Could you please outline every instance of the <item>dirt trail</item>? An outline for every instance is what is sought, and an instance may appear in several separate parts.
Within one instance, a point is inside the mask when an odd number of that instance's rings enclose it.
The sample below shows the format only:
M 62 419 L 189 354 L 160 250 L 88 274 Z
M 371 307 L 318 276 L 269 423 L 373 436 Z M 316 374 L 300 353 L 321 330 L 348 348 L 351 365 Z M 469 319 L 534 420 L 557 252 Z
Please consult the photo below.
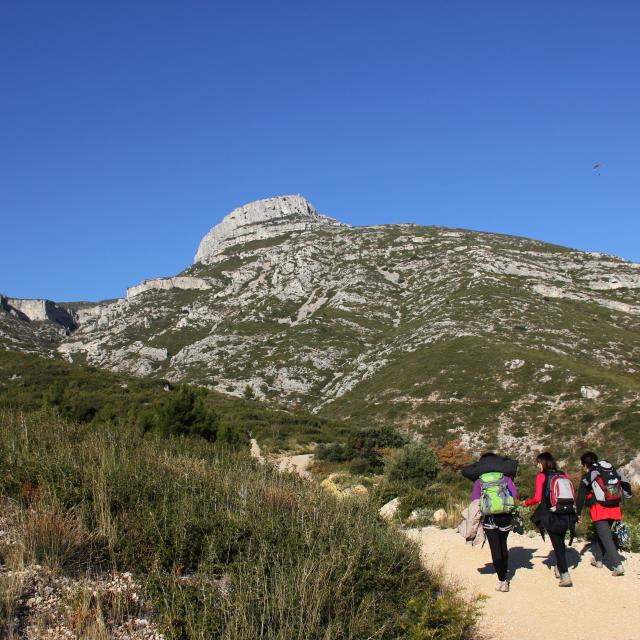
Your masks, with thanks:
M 263 455 L 262 455 L 260 446 L 255 438 L 250 438 L 250 453 L 251 457 L 255 458 L 258 462 L 263 463 L 265 460 Z
M 313 454 L 303 454 L 301 455 L 275 455 L 269 459 L 276 464 L 281 471 L 293 472 L 297 473 L 304 478 L 311 478 L 308 468 L 313 458 Z M 262 463 L 265 459 L 257 440 L 252 438 L 250 441 L 250 455 Z
M 590 565 L 591 554 L 585 541 L 576 541 L 567 554 L 574 584 L 573 588 L 559 588 L 553 574 L 553 554 L 549 541 L 544 542 L 539 535 L 532 537 L 511 533 L 509 537 L 511 584 L 510 593 L 495 592 L 497 579 L 493 570 L 488 544 L 482 550 L 466 544 L 454 529 L 426 528 L 405 530 L 406 535 L 419 544 L 425 565 L 437 572 L 443 572 L 470 595 L 484 594 L 480 630 L 488 640 L 537 640 L 550 634 L 568 640 L 584 640 L 603 634 L 616 640 L 640 640 L 640 554 L 626 553 L 625 576 L 614 578 L 608 568 L 596 569 Z M 282 455 L 275 460 L 281 469 L 297 472 L 307 478 L 311 455 L 293 456 Z M 252 455 L 261 456 L 259 446 L 252 444 Z
M 308 469 L 309 466 L 313 458 L 313 454 L 303 454 L 291 456 L 283 455 L 274 457 L 274 461 L 281 471 L 297 472 L 302 478 L 310 478 L 311 474 Z
M 406 531 L 409 538 L 419 543 L 426 566 L 443 571 L 471 594 L 484 594 L 489 598 L 484 602 L 481 631 L 492 640 L 537 640 L 549 634 L 570 640 L 583 640 L 602 634 L 617 640 L 639 640 L 640 634 L 640 554 L 626 553 L 625 576 L 614 578 L 608 568 L 596 569 L 590 565 L 591 555 L 584 542 L 576 541 L 567 555 L 574 584 L 573 588 L 559 588 L 548 560 L 552 546 L 538 535 L 534 538 L 511 533 L 509 537 L 511 580 L 511 592 L 499 593 L 494 590 L 497 580 L 493 570 L 488 544 L 482 549 L 467 546 L 455 530 L 427 527 Z

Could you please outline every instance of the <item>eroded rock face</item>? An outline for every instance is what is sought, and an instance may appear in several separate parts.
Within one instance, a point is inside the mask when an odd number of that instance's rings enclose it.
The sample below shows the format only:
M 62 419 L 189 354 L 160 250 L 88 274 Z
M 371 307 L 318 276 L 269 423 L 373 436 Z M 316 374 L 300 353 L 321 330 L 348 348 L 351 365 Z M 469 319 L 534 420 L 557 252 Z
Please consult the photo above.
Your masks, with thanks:
M 232 246 L 257 240 L 263 240 L 280 236 L 295 231 L 302 231 L 320 228 L 324 226 L 346 226 L 333 219 L 319 214 L 310 202 L 300 195 L 287 195 L 256 201 L 235 209 L 205 235 L 198 248 L 194 262 L 209 263 L 213 261 L 226 249 Z
M 189 290 L 205 290 L 213 288 L 214 284 L 211 280 L 207 279 L 184 276 L 178 276 L 170 278 L 164 278 L 144 280 L 141 284 L 131 287 L 127 289 L 127 299 L 151 290 L 168 290 L 173 288 Z
M 49 300 L 43 299 L 23 299 L 0 296 L 0 305 L 5 312 L 12 314 L 20 320 L 41 322 L 50 321 L 55 323 L 67 329 L 71 330 L 77 327 L 75 314 L 69 310 Z

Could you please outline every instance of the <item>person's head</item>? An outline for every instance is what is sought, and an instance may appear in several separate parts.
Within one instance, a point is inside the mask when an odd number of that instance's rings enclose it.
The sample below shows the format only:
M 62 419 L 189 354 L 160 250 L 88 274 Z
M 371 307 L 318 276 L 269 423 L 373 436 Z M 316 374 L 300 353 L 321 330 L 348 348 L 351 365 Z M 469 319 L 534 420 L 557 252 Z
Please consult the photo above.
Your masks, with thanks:
M 598 462 L 598 455 L 591 451 L 589 451 L 584 453 L 581 457 L 581 463 L 584 468 L 588 471 L 594 465 Z
M 536 464 L 540 471 L 544 473 L 547 473 L 558 470 L 557 464 L 553 456 L 550 452 L 545 451 L 539 454 L 536 459 Z

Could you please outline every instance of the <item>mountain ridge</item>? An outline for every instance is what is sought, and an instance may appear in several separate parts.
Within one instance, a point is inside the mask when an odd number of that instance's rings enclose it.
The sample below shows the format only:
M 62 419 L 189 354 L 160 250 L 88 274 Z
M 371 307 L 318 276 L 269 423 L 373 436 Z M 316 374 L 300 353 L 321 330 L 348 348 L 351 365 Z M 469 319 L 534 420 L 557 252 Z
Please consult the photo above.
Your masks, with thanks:
M 301 196 L 283 196 L 254 202 L 234 210 L 202 238 L 195 262 L 177 276 L 150 280 L 129 288 L 126 298 L 76 309 L 79 328 L 57 342 L 57 354 L 66 359 L 125 372 L 191 382 L 240 396 L 248 387 L 257 398 L 299 404 L 318 413 L 341 417 L 355 414 L 368 421 L 386 421 L 440 440 L 455 434 L 477 447 L 496 445 L 532 448 L 547 439 L 541 427 L 524 428 L 527 422 L 571 424 L 573 442 L 600 425 L 624 419 L 635 425 L 640 387 L 640 265 L 601 253 L 583 252 L 515 236 L 409 224 L 351 227 L 321 214 Z M 596 389 L 597 398 L 583 398 L 580 388 Z M 576 426 L 571 411 L 581 419 L 593 414 L 592 421 Z M 636 444 L 635 426 L 625 437 L 632 449 Z M 524 361 L 522 367 L 510 368 L 513 361 Z

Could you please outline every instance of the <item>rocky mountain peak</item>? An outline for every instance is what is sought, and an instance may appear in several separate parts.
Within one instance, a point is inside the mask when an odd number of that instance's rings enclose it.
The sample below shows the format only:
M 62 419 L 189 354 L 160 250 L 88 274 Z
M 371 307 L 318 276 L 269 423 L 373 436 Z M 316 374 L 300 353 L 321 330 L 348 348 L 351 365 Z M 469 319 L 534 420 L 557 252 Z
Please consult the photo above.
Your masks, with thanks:
M 195 262 L 209 263 L 213 261 L 230 246 L 257 240 L 262 240 L 279 236 L 294 231 L 302 231 L 322 226 L 347 226 L 333 219 L 318 213 L 313 205 L 300 195 L 286 195 L 254 201 L 234 210 L 226 216 L 205 235 L 200 243 L 195 258 Z

